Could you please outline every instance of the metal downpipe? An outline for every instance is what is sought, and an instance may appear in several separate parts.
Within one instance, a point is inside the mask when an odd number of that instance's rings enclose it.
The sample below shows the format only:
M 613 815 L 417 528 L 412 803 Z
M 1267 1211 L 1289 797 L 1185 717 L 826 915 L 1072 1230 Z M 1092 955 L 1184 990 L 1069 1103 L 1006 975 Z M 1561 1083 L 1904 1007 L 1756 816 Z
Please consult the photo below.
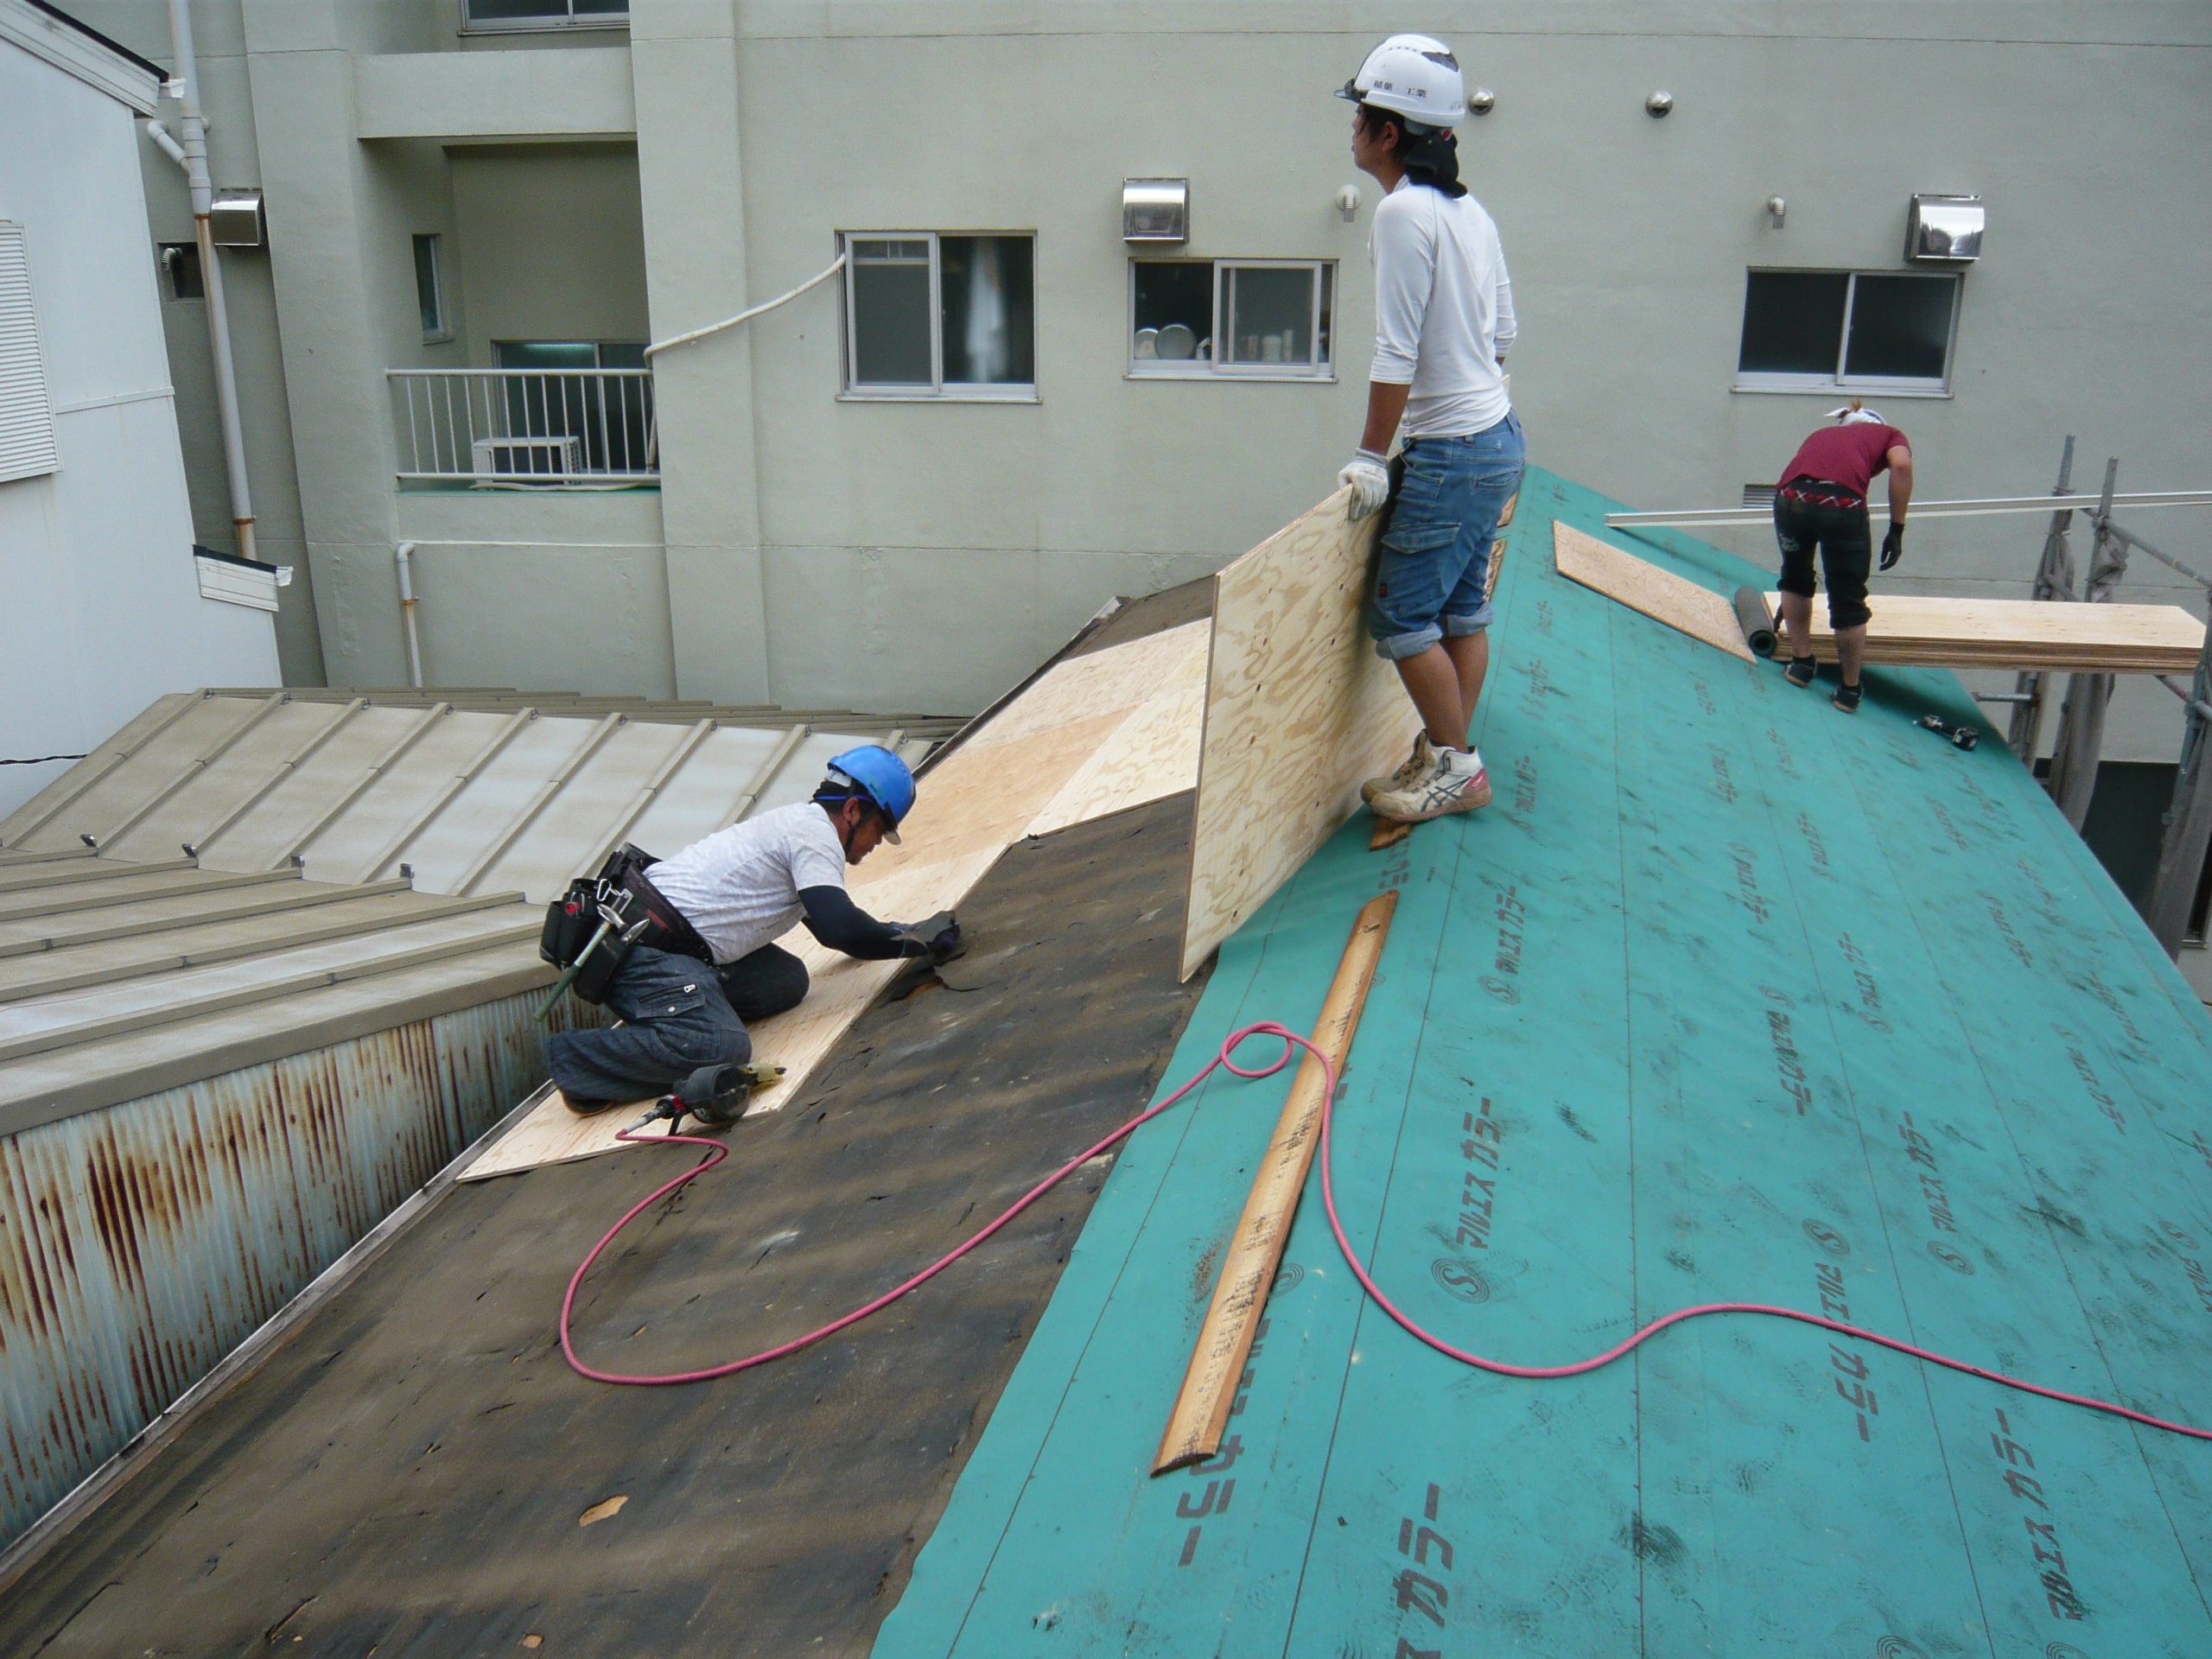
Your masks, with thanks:
M 417 543 L 410 540 L 399 542 L 395 548 L 395 564 L 405 646 L 410 686 L 418 690 L 424 686 L 416 616 L 416 601 L 411 582 L 411 556 Z
M 181 162 L 188 176 L 207 310 L 216 391 L 238 556 L 256 558 L 255 517 L 251 500 L 221 264 L 211 231 L 212 184 L 207 162 L 206 124 L 200 99 L 188 0 L 168 0 L 175 75 L 180 86 L 180 143 L 149 124 L 149 133 L 164 150 Z

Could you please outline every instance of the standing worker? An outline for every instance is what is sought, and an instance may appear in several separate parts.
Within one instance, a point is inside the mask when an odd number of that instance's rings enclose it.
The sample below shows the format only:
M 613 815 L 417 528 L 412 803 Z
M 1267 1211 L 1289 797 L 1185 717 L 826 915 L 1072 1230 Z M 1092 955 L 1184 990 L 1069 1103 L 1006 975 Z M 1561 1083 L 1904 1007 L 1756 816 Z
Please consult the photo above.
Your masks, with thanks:
M 1367 782 L 1362 792 L 1378 817 L 1415 821 L 1487 806 L 1493 794 L 1480 758 L 1468 741 L 1489 661 L 1488 556 L 1500 518 L 1521 484 L 1526 446 L 1503 382 L 1503 358 L 1516 335 L 1510 281 L 1496 224 L 1459 181 L 1454 126 L 1466 115 L 1463 80 L 1455 56 L 1441 42 L 1421 35 L 1395 35 L 1374 49 L 1338 95 L 1356 104 L 1351 143 L 1354 162 L 1384 188 L 1371 234 L 1378 314 L 1365 427 L 1356 456 L 1340 474 L 1355 521 L 1388 508 L 1366 618 L 1378 653 L 1393 662 L 1424 725 L 1409 757 L 1393 774 Z M 1402 424 L 1406 436 L 1395 462 L 1387 453 Z
M 1814 550 L 1817 544 L 1827 585 L 1828 615 L 1838 655 L 1840 683 L 1831 702 L 1841 712 L 1857 713 L 1864 693 L 1860 680 L 1869 610 L 1866 601 L 1872 547 L 1866 489 L 1875 474 L 1889 470 L 1889 525 L 1881 550 L 1879 569 L 1887 572 L 1901 557 L 1904 526 L 1914 478 L 1907 435 L 1856 400 L 1828 413 L 1838 424 L 1816 430 L 1806 439 L 1781 475 L 1772 510 L 1780 552 L 1781 647 L 1789 653 L 1784 675 L 1794 686 L 1809 686 L 1816 673 L 1810 638 L 1811 603 L 1815 591 Z
M 795 1007 L 810 988 L 806 965 L 772 941 L 801 922 L 823 946 L 863 960 L 925 956 L 940 963 L 959 951 L 959 929 L 949 912 L 907 929 L 879 921 L 861 910 L 846 893 L 844 873 L 885 840 L 898 844 L 897 826 L 915 802 L 915 783 L 906 765 L 887 748 L 871 744 L 838 754 L 812 799 L 766 812 L 709 836 L 636 876 L 654 922 L 620 963 L 601 999 L 622 1026 L 555 1033 L 546 1042 L 551 1077 L 572 1110 L 588 1115 L 620 1102 L 659 1096 L 696 1071 L 744 1065 L 753 1051 L 746 1024 Z M 709 1124 L 733 1122 L 741 1109 L 741 1096 L 701 1090 L 683 1095 L 692 1110 Z

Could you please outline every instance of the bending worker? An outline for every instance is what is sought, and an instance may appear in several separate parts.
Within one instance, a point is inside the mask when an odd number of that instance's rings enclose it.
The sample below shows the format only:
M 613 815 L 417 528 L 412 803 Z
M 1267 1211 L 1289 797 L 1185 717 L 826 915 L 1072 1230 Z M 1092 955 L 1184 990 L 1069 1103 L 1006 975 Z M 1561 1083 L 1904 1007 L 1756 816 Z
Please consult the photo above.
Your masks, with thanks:
M 1889 470 L 1889 525 L 1881 550 L 1880 569 L 1890 570 L 1901 557 L 1904 524 L 1913 483 L 1911 452 L 1906 435 L 1856 400 L 1829 413 L 1837 424 L 1816 430 L 1805 440 L 1781 475 L 1772 510 L 1780 556 L 1780 647 L 1789 655 L 1784 675 L 1794 686 L 1808 686 L 1816 676 L 1810 635 L 1815 547 L 1818 547 L 1827 584 L 1828 616 L 1838 656 L 1840 682 L 1831 702 L 1845 713 L 1857 713 L 1862 698 L 1861 671 L 1870 610 L 1866 601 L 1872 554 L 1866 489 L 1875 474 Z
M 641 937 L 609 982 L 602 1003 L 623 1025 L 556 1033 L 547 1042 L 550 1075 L 572 1110 L 588 1115 L 615 1103 L 660 1096 L 700 1067 L 744 1065 L 753 1052 L 746 1025 L 797 1006 L 810 988 L 805 963 L 772 942 L 799 922 L 825 947 L 865 960 L 925 956 L 942 962 L 959 949 L 958 925 L 947 912 L 910 929 L 884 923 L 860 910 L 845 891 L 845 867 L 858 864 L 882 841 L 898 843 L 897 826 L 915 801 L 915 783 L 906 764 L 887 748 L 866 745 L 837 755 L 812 799 L 765 812 L 703 838 L 650 868 L 651 911 L 674 918 Z M 727 1101 L 698 1112 L 710 1122 L 734 1119 L 736 1103 Z
M 1378 312 L 1365 427 L 1357 454 L 1338 478 L 1351 489 L 1351 516 L 1357 520 L 1388 507 L 1366 620 L 1379 654 L 1393 661 L 1424 726 L 1405 764 L 1362 790 L 1377 817 L 1413 821 L 1487 806 L 1492 793 L 1479 755 L 1468 742 L 1489 660 L 1488 556 L 1501 515 L 1521 484 L 1526 446 L 1503 382 L 1503 357 L 1516 336 L 1510 281 L 1496 224 L 1459 181 L 1454 126 L 1466 115 L 1462 73 L 1448 48 L 1424 35 L 1398 35 L 1375 48 L 1339 95 L 1357 104 L 1351 141 L 1354 162 L 1384 188 L 1371 232 Z M 1405 436 L 1396 461 L 1385 457 L 1402 424 Z

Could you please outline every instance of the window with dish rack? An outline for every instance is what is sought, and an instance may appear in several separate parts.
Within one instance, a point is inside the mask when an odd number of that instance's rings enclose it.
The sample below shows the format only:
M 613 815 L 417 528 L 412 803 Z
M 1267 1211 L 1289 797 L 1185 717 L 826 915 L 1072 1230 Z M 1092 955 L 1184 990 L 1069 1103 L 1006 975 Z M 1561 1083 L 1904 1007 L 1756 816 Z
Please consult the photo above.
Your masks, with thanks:
M 1332 349 L 1335 263 L 1323 260 L 1141 258 L 1130 260 L 1130 340 L 1128 372 L 1132 378 L 1217 378 L 1324 380 L 1334 378 Z

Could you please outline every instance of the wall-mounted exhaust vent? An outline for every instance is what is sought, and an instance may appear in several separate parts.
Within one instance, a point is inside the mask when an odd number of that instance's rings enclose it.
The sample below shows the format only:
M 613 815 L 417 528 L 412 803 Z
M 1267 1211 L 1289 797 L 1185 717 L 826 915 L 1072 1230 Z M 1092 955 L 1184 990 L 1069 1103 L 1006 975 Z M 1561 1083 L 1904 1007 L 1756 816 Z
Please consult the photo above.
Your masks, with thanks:
M 1983 201 L 1978 195 L 1916 194 L 1911 199 L 1904 257 L 1911 262 L 1957 264 L 1975 261 L 1979 257 L 1985 221 Z
M 1183 244 L 1189 238 L 1189 186 L 1186 179 L 1173 178 L 1125 178 L 1122 192 L 1123 237 L 1127 242 L 1151 244 Z
M 266 238 L 262 191 L 257 188 L 233 188 L 217 191 L 210 205 L 209 223 L 212 238 L 218 246 L 248 248 L 263 246 Z

